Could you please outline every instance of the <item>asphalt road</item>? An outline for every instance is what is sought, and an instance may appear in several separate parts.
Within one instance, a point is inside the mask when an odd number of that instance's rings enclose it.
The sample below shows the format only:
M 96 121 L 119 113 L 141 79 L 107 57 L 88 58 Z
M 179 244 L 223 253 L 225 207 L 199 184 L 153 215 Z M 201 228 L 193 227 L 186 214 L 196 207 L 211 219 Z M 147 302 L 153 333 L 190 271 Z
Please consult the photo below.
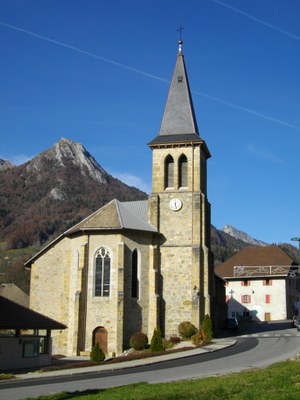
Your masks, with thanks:
M 19 381 L 8 381 L 0 383 L 0 399 L 20 400 L 26 398 L 63 392 L 80 392 L 80 394 L 86 394 L 106 388 L 140 382 L 157 383 L 185 379 L 190 379 L 224 374 L 254 368 L 263 368 L 269 365 L 295 356 L 300 353 L 300 333 L 293 329 L 278 329 L 278 326 L 273 325 L 272 329 L 263 329 L 259 331 L 247 332 L 243 335 L 237 337 L 237 345 L 212 353 L 207 353 L 185 358 L 148 365 L 114 371 L 98 372 L 55 377 L 56 378 L 38 378 Z M 270 328 L 270 324 L 264 328 Z

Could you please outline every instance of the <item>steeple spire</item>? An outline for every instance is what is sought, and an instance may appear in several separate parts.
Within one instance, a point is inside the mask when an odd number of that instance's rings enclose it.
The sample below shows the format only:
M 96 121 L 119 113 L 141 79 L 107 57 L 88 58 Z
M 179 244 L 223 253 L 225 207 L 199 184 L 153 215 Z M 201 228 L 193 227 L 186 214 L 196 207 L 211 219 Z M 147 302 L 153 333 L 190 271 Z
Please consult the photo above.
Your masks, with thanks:
M 189 134 L 198 135 L 198 129 L 195 115 L 190 91 L 189 84 L 182 52 L 182 40 L 179 40 L 179 53 L 178 53 L 174 71 L 169 90 L 168 96 L 162 121 L 159 133 L 159 136 L 170 135 L 184 135 Z
M 207 153 L 207 156 L 210 157 L 209 151 L 206 146 L 205 142 L 200 138 L 193 104 L 182 49 L 182 43 L 181 36 L 183 27 L 180 24 L 179 33 L 180 31 L 179 49 L 173 74 L 170 86 L 167 100 L 160 128 L 159 133 L 148 145 L 152 148 L 163 145 L 164 146 L 180 144 L 203 143 Z

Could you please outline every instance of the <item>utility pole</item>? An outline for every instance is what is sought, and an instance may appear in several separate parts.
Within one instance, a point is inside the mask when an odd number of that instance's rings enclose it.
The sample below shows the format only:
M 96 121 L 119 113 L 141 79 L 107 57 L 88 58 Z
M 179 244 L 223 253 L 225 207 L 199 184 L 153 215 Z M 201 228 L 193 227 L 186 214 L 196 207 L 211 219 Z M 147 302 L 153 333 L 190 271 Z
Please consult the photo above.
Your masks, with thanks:
M 299 283 L 300 285 L 299 279 L 300 279 L 299 275 L 300 259 L 300 237 L 295 237 L 291 238 L 291 241 L 298 241 L 298 272 L 296 276 L 296 288 L 298 291 L 298 303 L 297 301 L 298 314 L 297 318 L 299 321 L 300 317 L 300 290 Z

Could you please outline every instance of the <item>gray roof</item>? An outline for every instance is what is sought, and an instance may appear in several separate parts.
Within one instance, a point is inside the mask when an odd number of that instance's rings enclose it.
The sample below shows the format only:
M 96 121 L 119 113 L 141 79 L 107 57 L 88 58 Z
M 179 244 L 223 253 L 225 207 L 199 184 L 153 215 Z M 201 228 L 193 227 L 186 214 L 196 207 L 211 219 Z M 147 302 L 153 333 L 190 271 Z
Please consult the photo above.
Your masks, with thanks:
M 90 215 L 80 222 L 69 229 L 59 236 L 28 260 L 24 265 L 29 268 L 34 261 L 48 249 L 63 238 L 74 233 L 92 231 L 98 231 L 127 230 L 133 230 L 145 232 L 156 233 L 158 232 L 156 228 L 148 222 L 148 200 L 142 201 L 121 202 L 115 199 L 114 199 Z
M 201 139 L 199 135 L 195 134 L 178 134 L 176 135 L 160 135 L 155 138 L 150 142 L 147 144 L 151 147 L 158 147 L 170 144 L 192 144 L 190 143 L 196 144 L 200 144 L 205 150 L 208 159 L 211 155 L 204 140 Z
M 159 136 L 167 135 L 195 134 L 199 136 L 197 124 L 192 101 L 183 55 L 180 49 L 178 54 L 169 91 L 164 113 L 159 133 Z
M 172 145 L 189 144 L 193 143 L 202 146 L 208 159 L 211 156 L 204 140 L 200 138 L 189 85 L 184 59 L 181 49 L 182 41 L 179 44 L 179 49 L 166 103 L 161 125 L 158 135 L 148 144 L 151 148 Z
M 148 222 L 148 201 L 141 201 L 121 202 L 117 201 L 119 209 L 121 221 L 122 221 L 123 228 L 147 231 L 153 232 L 157 232 L 156 228 Z
M 28 260 L 24 265 L 29 268 L 33 262 L 49 248 L 61 240 L 61 239 L 74 233 L 82 232 L 101 231 L 123 230 L 125 229 L 145 232 L 156 233 L 158 232 L 156 228 L 148 222 L 148 201 L 146 200 L 121 202 L 121 201 L 115 199 L 112 200 L 77 224 L 63 233 Z
M 55 329 L 59 330 L 67 328 L 65 327 L 67 326 L 59 322 L 43 315 L 30 309 L 16 303 L 4 297 L 0 296 L 0 329 Z
M 143 201 L 121 202 L 115 199 L 98 210 L 65 232 L 65 235 L 80 231 L 101 230 L 115 230 L 126 229 L 153 232 L 157 232 L 157 229 L 148 222 L 148 201 Z

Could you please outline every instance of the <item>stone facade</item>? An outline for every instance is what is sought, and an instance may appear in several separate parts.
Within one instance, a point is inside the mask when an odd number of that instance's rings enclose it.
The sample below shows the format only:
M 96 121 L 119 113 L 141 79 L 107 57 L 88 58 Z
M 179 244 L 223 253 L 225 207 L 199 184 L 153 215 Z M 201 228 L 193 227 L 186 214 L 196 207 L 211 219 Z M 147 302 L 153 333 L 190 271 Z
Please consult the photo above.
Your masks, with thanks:
M 162 331 L 171 334 L 177 334 L 177 327 L 180 322 L 187 320 L 198 326 L 206 313 L 211 314 L 210 296 L 212 281 L 208 277 L 213 275 L 210 250 L 210 206 L 206 197 L 206 162 L 207 154 L 203 151 L 202 143 L 195 145 L 177 146 L 173 144 L 153 148 L 152 176 L 153 188 L 149 201 L 150 207 L 150 222 L 157 227 L 161 235 L 159 242 L 159 275 L 161 283 L 159 290 L 161 306 L 160 324 Z M 165 189 L 165 161 L 170 155 L 174 161 L 174 187 Z M 187 173 L 187 187 L 179 187 L 179 161 L 182 156 L 186 157 L 188 166 Z M 182 206 L 178 211 L 173 211 L 170 207 L 171 199 L 180 199 Z
M 53 354 L 61 353 L 75 356 L 81 352 L 89 352 L 93 344 L 93 332 L 97 327 L 102 326 L 109 332 L 107 346 L 109 354 L 115 353 L 120 354 L 129 343 L 130 336 L 137 331 L 142 331 L 150 334 L 157 325 L 155 282 L 156 276 L 154 266 L 153 246 L 148 243 L 152 241 L 151 235 L 138 235 L 134 232 L 125 236 L 121 234 L 104 234 L 84 235 L 70 239 L 64 238 L 60 240 L 42 256 L 37 258 L 31 266 L 31 291 L 30 304 L 31 308 L 63 323 L 69 327 L 66 331 L 53 333 Z M 110 287 L 110 297 L 95 296 L 94 290 L 95 284 L 95 256 L 100 247 L 108 248 L 111 256 Z M 132 253 L 135 248 L 138 252 L 139 268 L 139 298 L 131 298 L 131 263 Z
M 151 339 L 154 329 L 159 326 L 164 336 L 177 335 L 179 322 L 191 321 L 198 329 L 206 313 L 214 317 L 216 305 L 223 310 L 217 300 L 222 297 L 225 305 L 225 293 L 217 297 L 215 291 L 223 287 L 218 277 L 218 285 L 214 284 L 213 258 L 210 249 L 210 205 L 207 198 L 207 159 L 211 156 L 205 143 L 198 134 L 183 57 L 180 46 L 160 133 L 149 145 L 152 151 L 152 192 L 147 202 L 136 202 L 120 203 L 115 199 L 66 232 L 28 262 L 31 267 L 31 286 L 30 307 L 67 325 L 68 329 L 53 335 L 53 353 L 72 355 L 89 352 L 96 341 L 108 355 L 119 354 L 128 346 L 131 335 L 141 330 Z M 166 160 L 172 160 L 172 174 L 166 171 Z M 172 186 L 166 186 L 166 178 L 173 181 Z

